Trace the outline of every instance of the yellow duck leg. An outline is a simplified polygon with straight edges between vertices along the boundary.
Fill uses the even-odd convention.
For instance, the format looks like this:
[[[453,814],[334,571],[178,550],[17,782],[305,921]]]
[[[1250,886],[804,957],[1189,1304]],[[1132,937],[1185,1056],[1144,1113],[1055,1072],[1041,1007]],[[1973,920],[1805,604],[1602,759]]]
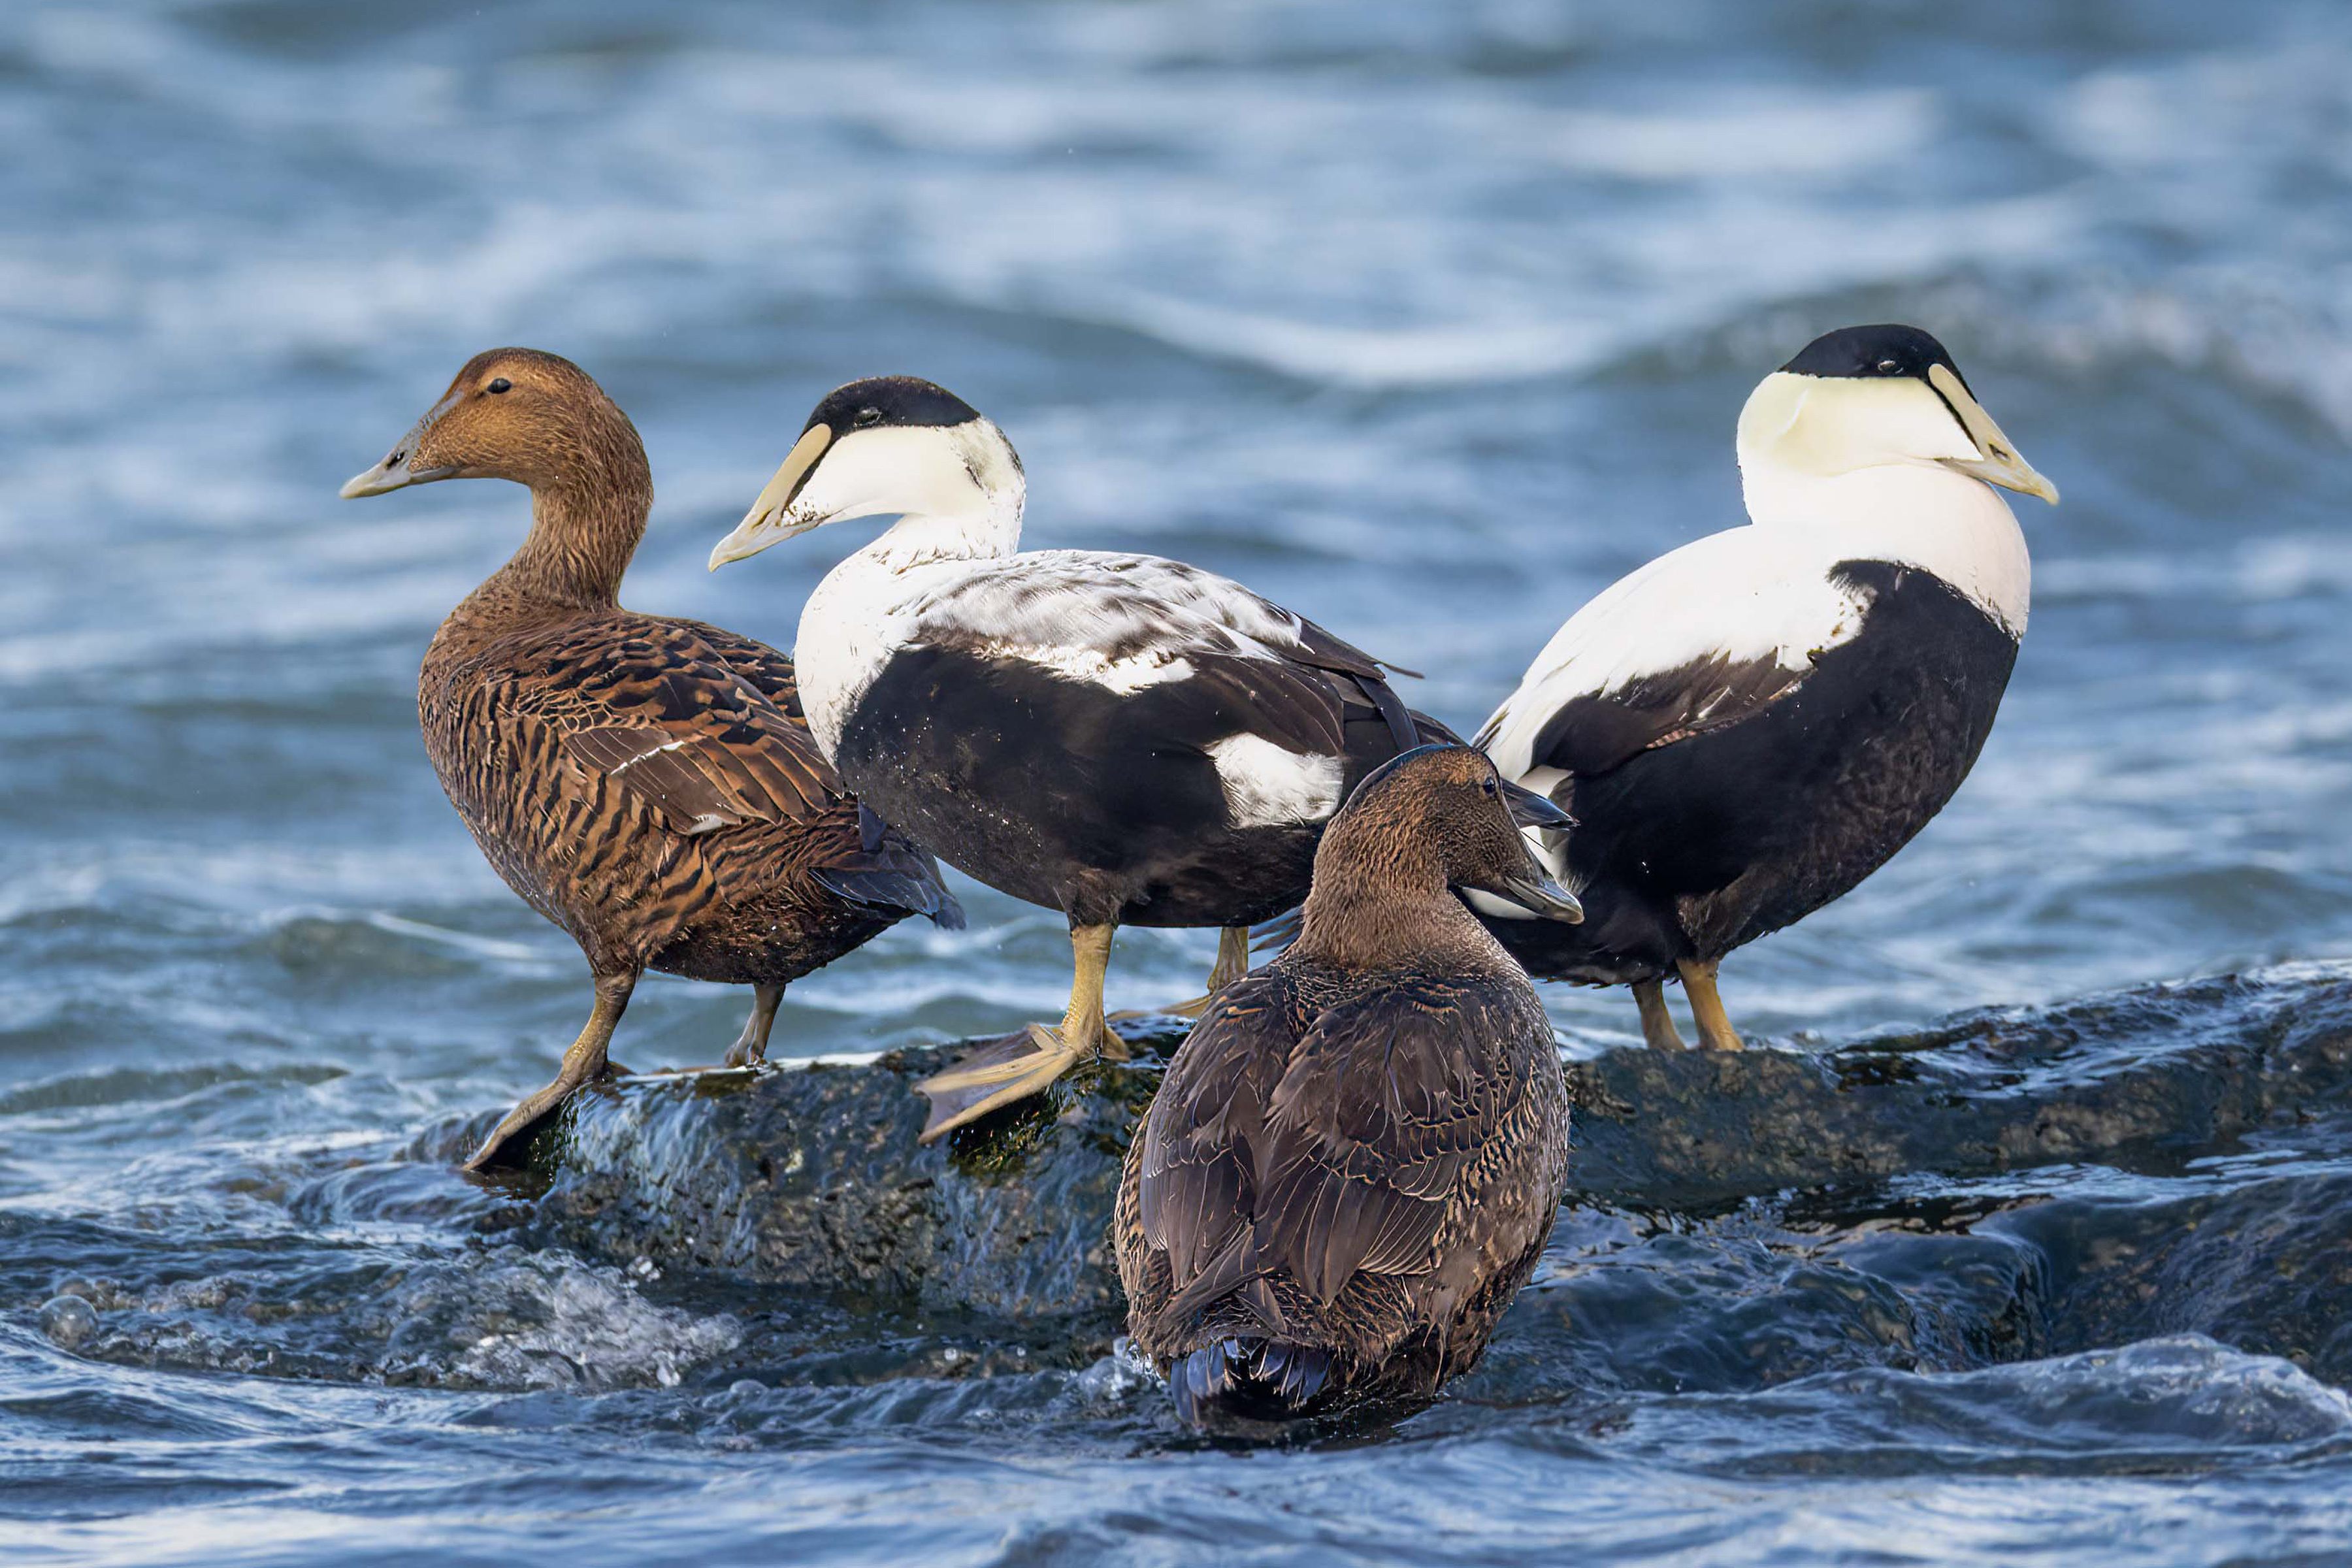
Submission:
[[[1033,1024],[1024,1032],[971,1052],[950,1068],[914,1086],[932,1105],[920,1142],[929,1142],[997,1109],[1038,1093],[1092,1054],[1125,1060],[1128,1047],[1109,1030],[1103,1010],[1105,977],[1116,926],[1106,924],[1072,928],[1074,981],[1067,1008],[1058,1030]]]
[[[1732,1026],[1721,1001],[1715,981],[1718,962],[1678,961],[1677,964],[1704,1047],[1720,1050],[1738,1050],[1743,1048],[1743,1042]]]
[[[1685,1049],[1685,1044],[1679,1035],[1666,1005],[1661,980],[1633,982],[1632,987],[1636,1001],[1645,1044],[1654,1048],[1677,1050]]]

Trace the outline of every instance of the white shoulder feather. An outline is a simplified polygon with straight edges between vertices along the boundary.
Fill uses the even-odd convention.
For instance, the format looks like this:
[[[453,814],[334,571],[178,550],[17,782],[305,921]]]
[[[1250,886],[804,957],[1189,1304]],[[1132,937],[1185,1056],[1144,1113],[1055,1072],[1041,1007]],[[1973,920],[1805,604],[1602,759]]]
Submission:
[[[1869,605],[1869,591],[1839,584],[1805,541],[1756,527],[1741,527],[1700,539],[1670,552],[1610,585],[1561,626],[1480,732],[1479,742],[1507,776],[1517,779],[1536,765],[1533,750],[1543,729],[1566,704],[1580,698],[1606,697],[1643,679],[1710,660],[1751,666],[1769,659],[1784,670],[1808,671],[1818,654],[1854,637]]]
[[[980,566],[914,605],[901,635],[910,643],[952,640],[1049,667],[1066,676],[1127,689],[1184,676],[1187,656],[1215,654],[1267,658],[1289,658],[1306,647],[1303,620],[1230,580],[1183,563],[1150,556],[1059,549],[1031,552]]]

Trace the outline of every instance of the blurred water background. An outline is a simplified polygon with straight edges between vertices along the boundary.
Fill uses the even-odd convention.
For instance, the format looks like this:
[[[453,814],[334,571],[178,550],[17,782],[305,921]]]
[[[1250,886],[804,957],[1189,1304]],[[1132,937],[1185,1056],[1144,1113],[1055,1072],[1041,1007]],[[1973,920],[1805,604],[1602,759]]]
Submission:
[[[2352,1401],[2303,1370],[2203,1332],[2063,1354],[1881,1357],[1824,1341],[1783,1379],[1719,1375],[1805,1242],[1781,1205],[1686,1223],[1754,1269],[1603,1394],[1503,1371],[1374,1442],[1241,1455],[1186,1444],[1124,1363],[866,1379],[780,1348],[790,1302],[499,1239],[494,1195],[415,1155],[418,1136],[541,1082],[588,1003],[577,952],[495,880],[441,797],[414,731],[414,668],[437,618],[520,539],[522,491],[463,483],[348,505],[335,485],[381,455],[476,349],[510,342],[564,353],[602,380],[645,434],[661,496],[626,598],[790,644],[802,600],[858,527],[707,577],[702,563],[830,385],[887,370],[941,380],[1008,430],[1031,474],[1030,542],[1156,551],[1229,573],[1428,677],[1409,698],[1466,729],[1587,595],[1666,547],[1741,520],[1730,431],[1747,389],[1821,329],[1894,318],[1935,331],[2065,505],[2023,502],[2038,602],[2000,724],[1957,803],[1859,894],[1734,960],[1725,990],[1746,1027],[1800,1048],[1979,1005],[2352,951],[2352,13],[2335,4],[1656,0],[1654,4],[718,4],[15,0],[0,19],[0,1559],[120,1563],[1167,1561],[2194,1563],[2352,1561]],[[1059,1010],[1067,955],[1058,919],[963,883],[969,931],[902,928],[790,991],[777,1053],[859,1051],[1001,1029]],[[655,978],[638,990],[617,1054],[635,1064],[714,1059],[746,994]],[[1123,1003],[1188,993],[1214,948],[1209,933],[1129,931],[1113,973]],[[1548,994],[1572,1048],[1634,1038],[1623,993]],[[1589,1216],[1562,1227],[1547,1278],[1596,1268],[1632,1233]],[[2175,1174],[2101,1172],[2102,1214],[2151,1200]],[[40,1310],[65,1285],[93,1310]]]

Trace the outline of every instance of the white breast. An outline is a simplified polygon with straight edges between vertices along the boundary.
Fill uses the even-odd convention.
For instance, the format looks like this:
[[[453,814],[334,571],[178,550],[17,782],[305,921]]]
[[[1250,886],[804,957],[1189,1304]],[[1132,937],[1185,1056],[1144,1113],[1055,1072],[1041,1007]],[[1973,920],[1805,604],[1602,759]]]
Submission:
[[[1813,561],[1871,560],[1912,566],[1930,573],[1977,604],[2015,637],[2022,637],[2030,613],[2031,562],[2023,533],[2002,494],[1979,479],[1934,464],[1888,464],[1827,477],[1797,473],[1753,462],[1742,468],[1743,491],[1755,528]]]
[[[933,562],[895,570],[870,547],[848,557],[827,574],[804,606],[793,652],[800,694],[813,738],[829,761],[834,760],[850,711],[891,658],[905,646],[921,600],[986,563],[964,559]]]

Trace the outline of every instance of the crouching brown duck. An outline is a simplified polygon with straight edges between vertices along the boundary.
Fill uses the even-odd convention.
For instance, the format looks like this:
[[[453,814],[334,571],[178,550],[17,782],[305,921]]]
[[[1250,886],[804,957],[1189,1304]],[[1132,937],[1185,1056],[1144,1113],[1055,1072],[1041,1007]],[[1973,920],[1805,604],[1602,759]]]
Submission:
[[[1479,1360],[1494,1325],[1536,1266],[1567,1177],[1570,1103],[1549,1024],[1528,978],[1456,895],[1475,889],[1554,920],[1580,920],[1578,902],[1548,876],[1519,836],[1521,827],[1563,827],[1566,818],[1522,798],[1517,816],[1494,766],[1471,748],[1438,744],[1408,752],[1370,774],[1330,824],[1318,848],[1298,939],[1282,955],[1223,990],[1177,1054],[1127,1153],[1114,1228],[1133,1341],[1166,1376],[1180,1416],[1192,1426],[1317,1415],[1359,1400],[1426,1397]]]
[[[761,1061],[784,987],[914,912],[955,928],[963,917],[927,854],[859,809],[808,734],[790,660],[765,645],[704,623],[636,614],[619,605],[616,592],[648,519],[653,491],[642,442],[624,412],[577,365],[552,354],[509,347],[478,354],[390,455],[341,487],[347,499],[453,478],[506,478],[531,489],[533,525],[519,552],[447,616],[425,657],[417,686],[422,732],[439,779],[488,859],[517,894],[578,941],[593,975],[594,1008],[551,1082],[518,1103],[466,1164],[477,1170],[509,1158],[520,1137],[573,1089],[606,1072],[608,1042],[646,969],[755,987],[753,1011],[727,1060],[737,1067]]]

